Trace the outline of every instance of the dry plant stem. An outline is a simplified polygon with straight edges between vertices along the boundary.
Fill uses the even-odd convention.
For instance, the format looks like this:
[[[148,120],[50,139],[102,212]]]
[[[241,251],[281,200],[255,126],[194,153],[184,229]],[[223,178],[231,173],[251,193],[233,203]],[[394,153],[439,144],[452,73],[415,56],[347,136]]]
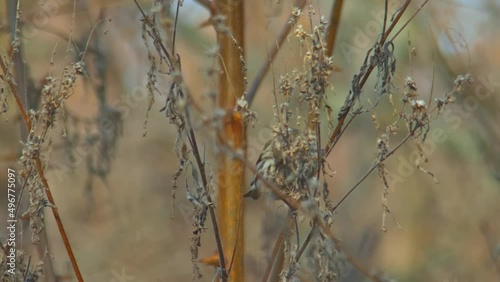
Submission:
[[[332,148],[335,146],[345,132],[356,116],[360,115],[362,112],[362,107],[361,107],[355,111],[351,116],[351,117],[347,122],[347,123],[343,129],[341,131],[337,137],[334,141]]]
[[[385,43],[388,36],[392,31],[396,25],[399,21],[402,16],[411,2],[411,0],[406,0],[406,2],[398,9],[399,11],[398,13],[389,27],[385,32],[383,35],[383,36],[380,41],[381,46],[382,45]],[[392,41],[394,39],[393,37]],[[387,10],[386,13],[388,12]]]
[[[414,130],[407,135],[403,140],[390,151],[385,155],[385,157],[375,162],[372,166],[358,182],[350,189],[348,191],[331,210],[332,212],[336,210],[348,197],[369,175],[372,171],[376,168],[384,161],[388,158],[398,149],[412,137],[416,130],[420,128],[421,127],[416,126]]]
[[[234,114],[228,110],[235,109],[237,99],[243,95],[245,88],[245,77],[243,65],[245,44],[244,37],[245,33],[244,22],[245,18],[244,1],[218,0],[214,2],[220,9],[220,13],[225,16],[225,22],[228,32],[220,32],[216,35],[220,50],[219,63],[221,71],[219,77],[217,104],[218,109],[226,110],[231,113],[223,118],[221,128],[217,130],[218,139],[217,144],[222,139],[230,144],[233,151],[238,150],[245,152],[246,142],[246,131],[242,119],[238,114]],[[230,157],[220,150],[217,154],[217,181],[218,185],[217,204],[217,220],[219,224],[223,250],[226,255],[235,253],[233,257],[226,257],[231,268],[228,280],[233,281],[243,281],[244,277],[244,220],[243,213],[238,212],[243,208],[244,179],[245,171],[241,162]]]
[[[4,59],[0,57],[0,66],[5,76],[10,89],[14,92],[15,91],[14,97],[17,105],[23,105],[23,102],[21,98],[17,93],[16,83],[14,82],[13,78],[10,77],[6,74],[8,74],[8,70],[6,65],[3,60]],[[19,110],[24,121],[28,132],[32,131],[31,130],[31,123],[26,111],[24,107],[20,107]]]
[[[80,271],[75,257],[70,243],[65,230],[59,214],[47,180],[46,180],[44,171],[41,160],[38,157],[35,161],[35,165],[36,169],[45,188],[47,199],[49,201],[52,212],[67,252],[73,268],[78,281],[84,281]],[[15,98],[18,107],[22,115],[25,124],[29,132],[31,131],[32,127],[30,119],[27,115],[26,110],[17,92],[16,86],[12,79],[13,78],[8,78],[8,83],[11,91]],[[8,71],[4,62],[0,56],[0,65],[6,77],[8,77]]]
[[[385,0],[384,15],[384,20],[383,25],[382,34],[385,34],[386,30],[387,19],[388,11],[388,0]]]
[[[336,40],[337,33],[339,26],[340,19],[342,7],[344,1],[342,0],[335,0],[335,2],[333,6],[332,5],[332,10],[330,20],[330,25],[328,30],[327,43],[327,47],[326,56],[332,57],[334,49]]]
[[[167,61],[168,66],[170,69],[174,69],[175,68],[173,64],[174,61],[171,55],[167,50],[167,49],[164,44],[161,40],[161,38],[158,38],[159,42],[159,45],[164,54],[167,59],[166,61]],[[134,2],[143,16],[143,20],[150,26],[154,26],[154,24],[151,20],[146,14],[142,8],[137,1],[138,0],[134,0]]]
[[[353,106],[355,101],[359,96],[366,82],[370,76],[375,67],[375,64],[369,64],[366,70],[362,67],[360,71],[353,82],[353,88],[346,98],[346,101],[340,114],[338,118],[338,123],[335,128],[330,137],[325,149],[326,154],[325,158],[330,154],[342,130],[343,125],[346,118]],[[387,38],[392,31],[411,2],[411,0],[407,0],[398,10],[400,10],[391,24],[382,36],[378,44],[381,46],[383,46]],[[370,52],[372,49],[369,50],[366,55],[365,62],[367,62],[369,57]],[[354,95],[352,99],[351,99],[350,95]]]
[[[421,10],[428,2],[430,0],[427,0],[423,2],[417,10],[405,23],[396,33],[389,41],[391,42],[399,35],[401,31],[405,29],[405,28],[413,19]]]
[[[295,17],[291,14],[289,18],[285,24],[282,28],[280,34],[279,34],[275,44],[273,44],[271,49],[265,61],[259,70],[248,91],[246,95],[246,100],[250,106],[254,99],[257,92],[273,61],[288,35],[290,31],[293,26],[288,22]],[[307,2],[306,0],[299,0],[295,7],[302,10]]]
[[[209,204],[208,207],[210,214],[210,216],[214,230],[214,233],[217,247],[219,259],[219,263],[222,270],[221,279],[223,282],[227,281],[226,263],[218,225],[213,203],[208,186],[208,179],[207,181],[205,166],[201,158],[195,135],[193,129],[189,109],[190,108],[186,107],[186,118],[189,128],[189,141],[199,169],[203,184]]]
[[[177,3],[175,19],[173,35],[172,44],[172,54],[175,54],[176,36],[177,30],[178,19],[180,7],[180,0],[178,0]]]
[[[262,279],[262,282],[267,282],[270,276],[273,266],[277,267],[279,266],[275,266],[275,262],[277,257],[280,253],[282,253],[281,249],[282,249],[284,245],[283,244],[284,236],[286,232],[289,228],[290,223],[290,219],[285,223],[284,223],[276,240],[271,256],[267,265],[266,270]]]
[[[25,278],[27,278],[28,273],[31,262],[31,255],[28,259],[27,265],[24,275],[23,273],[23,277],[24,281],[29,281]]]
[[[319,184],[320,179],[323,162],[322,154],[321,150],[317,150],[317,165],[318,169],[316,177]],[[316,122],[316,128],[315,128],[317,139],[317,148],[321,148],[321,136],[320,123],[318,122]],[[317,188],[316,188],[314,193],[314,197],[316,197],[318,193],[319,189]]]
[[[311,240],[316,230],[316,224],[313,224],[313,225],[308,235],[304,241],[304,242],[297,253],[295,259],[295,260],[297,263],[304,252]]]
[[[289,217],[286,223],[285,222],[287,228],[283,234],[284,235],[282,239],[281,240],[277,253],[276,257],[274,260],[274,265],[271,269],[271,272],[268,279],[268,282],[279,282],[283,279],[280,279],[280,275],[282,272],[284,267],[285,257],[285,247],[284,240],[287,240],[287,231],[292,229],[291,228],[293,222],[290,217]]]
[[[228,275],[232,274],[231,273],[232,268],[234,260],[232,259],[231,259],[230,264],[227,271]],[[239,217],[243,217],[243,210],[244,206],[242,205],[240,205],[239,210]],[[236,251],[237,250],[236,245],[233,247],[233,251],[231,255],[231,258],[233,258],[235,257]],[[239,230],[239,228],[242,228],[242,225],[241,227],[239,222],[236,229]],[[236,241],[235,244],[237,244],[239,242],[238,237],[236,237]]]

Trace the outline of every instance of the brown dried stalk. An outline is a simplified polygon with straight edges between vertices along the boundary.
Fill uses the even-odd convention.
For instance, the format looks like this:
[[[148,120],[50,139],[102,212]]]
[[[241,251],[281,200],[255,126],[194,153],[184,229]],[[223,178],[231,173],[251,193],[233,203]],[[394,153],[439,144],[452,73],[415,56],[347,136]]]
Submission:
[[[333,6],[332,7],[329,30],[328,31],[326,51],[326,56],[332,56],[336,41],[337,31],[338,31],[341,13],[342,8],[344,0],[335,0],[335,2]]]
[[[234,254],[228,258],[231,271],[228,278],[232,281],[242,281],[244,277],[244,216],[240,211],[243,207],[243,193],[245,174],[242,163],[225,155],[224,152],[218,152],[217,157],[217,181],[218,185],[217,206],[217,218],[220,225],[220,233],[224,254]],[[245,87],[245,77],[244,54],[245,45],[244,38],[245,33],[244,22],[244,2],[235,2],[231,0],[217,0],[216,2],[225,18],[224,27],[215,24],[214,27],[217,32],[217,38],[220,51],[220,58],[219,63],[221,71],[219,77],[219,92],[217,98],[217,108],[227,110],[234,109],[238,99],[243,95]],[[222,120],[223,124],[218,133],[217,143],[222,139],[232,144],[232,150],[246,151],[246,129],[238,113],[231,113]],[[223,272],[228,270],[221,265]]]
[[[208,202],[213,204],[210,194],[208,190],[208,181],[206,176],[206,172],[204,163],[201,159],[196,139],[191,122],[191,119],[188,106],[186,108],[186,115],[187,121],[189,128],[189,138],[191,147],[201,174],[203,185],[206,192]],[[227,275],[226,266],[222,242],[215,212],[213,205],[209,205],[208,209],[209,209],[211,219],[214,230],[215,237],[219,256],[219,262],[222,270],[221,277],[222,282],[227,281]]]
[[[55,220],[73,268],[78,281],[84,281],[80,271],[75,257],[64,227],[62,221],[58,212],[57,206],[51,192],[50,187],[46,179],[42,163],[38,156],[35,160],[35,165],[36,169],[45,188],[45,192],[48,200]],[[8,84],[12,93],[14,96],[18,107],[28,131],[29,132],[31,131],[32,127],[31,121],[27,114],[25,107],[22,102],[18,94],[17,89],[13,80],[8,74],[9,72],[6,65],[0,56],[0,66],[5,75],[8,79]]]
[[[269,278],[274,265],[279,261],[277,258],[278,256],[283,255],[283,250],[282,252],[284,238],[285,234],[289,228],[290,224],[292,223],[291,218],[290,216],[289,219],[283,225],[277,238],[271,254],[271,258],[269,260],[265,271],[262,280],[262,282],[267,282]],[[275,268],[280,266],[277,265],[276,264]]]

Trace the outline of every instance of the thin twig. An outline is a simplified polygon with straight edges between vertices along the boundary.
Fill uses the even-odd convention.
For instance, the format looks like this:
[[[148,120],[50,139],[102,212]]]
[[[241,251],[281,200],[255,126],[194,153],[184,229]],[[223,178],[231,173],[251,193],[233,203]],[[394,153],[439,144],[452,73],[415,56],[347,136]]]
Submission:
[[[46,195],[51,207],[51,209],[61,236],[76,276],[79,282],[84,282],[82,275],[80,271],[69,240],[65,230],[56,205],[53,197],[48,183],[45,177],[44,172],[41,161],[38,157],[35,161],[35,165],[38,173],[43,184],[45,188]]]
[[[158,43],[160,47],[167,59],[167,62],[170,68],[173,68],[173,58],[172,60],[171,55],[167,50],[163,42],[164,41],[158,40]],[[156,28],[155,27],[153,23],[149,17],[146,14],[142,8],[137,1],[138,0],[134,0],[135,3],[142,15],[145,23],[152,28]],[[158,38],[154,38],[154,35],[156,34],[150,34],[150,36],[154,39],[160,39]]]
[[[291,30],[292,26],[289,22],[295,17],[292,13],[285,24],[282,28],[280,34],[279,34],[275,44],[273,44],[268,56],[263,64],[260,68],[248,91],[246,95],[246,100],[250,106],[255,97],[256,93],[268,71],[272,62],[275,58],[277,54]],[[304,0],[300,0],[294,8],[302,9],[308,1]]]
[[[267,282],[274,265],[275,265],[276,258],[279,252],[283,245],[283,242],[286,231],[289,229],[290,223],[290,218],[288,218],[288,219],[283,225],[278,236],[274,245],[273,250],[271,254],[271,258],[269,260],[265,271],[262,280],[262,282]]]
[[[376,161],[370,168],[351,189],[348,190],[348,191],[331,210],[331,212],[335,211],[358,186],[368,177],[370,173],[389,157],[398,149],[408,140],[413,136],[413,134],[418,127],[416,127],[412,132],[408,133],[408,135],[397,145],[382,158],[381,159]]]
[[[209,203],[208,207],[212,223],[214,229],[214,233],[217,247],[219,259],[219,263],[222,270],[221,279],[224,282],[228,279],[227,272],[224,254],[218,225],[216,217],[212,199],[208,187],[208,183],[206,175],[205,166],[201,159],[195,135],[193,129],[189,109],[190,108],[186,107],[186,117],[187,123],[189,127],[189,138],[190,144],[198,166],[204,187],[206,192],[207,200]]]
[[[432,55],[433,65],[432,79],[430,93],[428,101],[428,105],[430,106],[432,102],[432,100],[435,84],[435,80],[436,62],[434,56],[434,54]]]
[[[383,46],[388,36],[392,31],[396,25],[399,21],[402,16],[411,2],[411,0],[406,0],[406,2],[396,11],[398,11],[396,16],[392,22],[392,23],[384,34],[380,41],[380,45]]]
[[[175,19],[174,26],[173,38],[172,41],[173,41],[172,46],[172,54],[175,54],[176,35],[177,31],[178,17],[179,16],[180,4],[181,0],[178,0],[177,3]]]
[[[323,156],[321,148],[321,133],[320,122],[318,121],[318,117],[316,117],[315,120],[316,142],[317,142],[316,146],[317,150],[317,176],[316,174],[317,183],[320,183],[320,179],[322,168],[323,163],[324,165],[323,159],[324,161]],[[316,197],[318,193],[319,189],[317,184],[314,193],[313,192],[315,198]]]
[[[299,230],[298,226],[297,213],[296,211],[292,211],[291,214],[292,218],[294,219],[294,223],[296,235],[297,242],[297,246],[300,245],[300,241]]]
[[[335,2],[332,8],[331,16],[330,20],[330,24],[328,32],[327,43],[326,55],[330,57],[334,54],[333,53],[335,47],[336,39],[338,31],[340,19],[342,7],[344,1],[342,0],[335,0]]]
[[[399,11],[394,19],[392,23],[384,34],[379,43],[379,46],[384,46],[385,43],[387,38],[392,31],[395,27],[411,2],[411,0],[408,0],[398,9]],[[360,83],[360,85],[359,89],[361,89],[364,85],[368,79],[375,66],[374,64],[370,64],[370,68],[369,69],[364,76]]]
[[[230,264],[227,271],[228,276],[230,276],[234,260],[236,254],[238,239],[239,232],[237,232],[234,246],[233,247],[233,251],[231,257]],[[243,217],[243,210],[244,206],[240,204],[238,212],[240,218]],[[238,221],[237,227],[236,229],[238,230],[243,227],[240,221]]]
[[[361,107],[355,111],[342,130],[334,141],[331,147],[333,149],[342,136],[349,127],[356,116],[360,115],[362,110],[362,107]]]
[[[426,1],[422,3],[418,9],[405,23],[396,33],[389,41],[391,42],[395,41],[394,40],[400,33],[413,19],[421,10],[428,2],[430,0],[426,0]]]
[[[383,25],[382,34],[385,34],[387,21],[388,9],[388,0],[385,0],[384,16]]]
[[[313,224],[313,225],[310,231],[302,245],[297,253],[295,257],[295,260],[297,263],[304,252],[311,240],[316,230],[316,224]]]

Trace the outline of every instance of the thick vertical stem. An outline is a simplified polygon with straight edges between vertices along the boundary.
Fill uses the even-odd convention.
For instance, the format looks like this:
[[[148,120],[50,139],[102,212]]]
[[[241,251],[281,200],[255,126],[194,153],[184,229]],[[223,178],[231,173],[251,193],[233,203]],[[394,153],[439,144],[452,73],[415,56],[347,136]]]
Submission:
[[[220,151],[218,158],[218,200],[217,204],[218,220],[220,227],[220,232],[227,264],[230,269],[229,281],[243,281],[244,269],[243,271],[244,242],[243,203],[242,199],[244,180],[244,166],[240,160],[236,160]],[[220,69],[218,107],[231,113],[238,98],[242,96],[245,87],[243,67],[240,58],[242,52],[239,47],[244,48],[244,0],[218,0],[217,4],[222,14],[226,15],[226,24],[230,31],[230,35],[219,33],[220,57]],[[234,150],[244,150],[246,136],[243,122],[238,115],[233,114],[226,116],[220,137],[222,142],[232,144]]]

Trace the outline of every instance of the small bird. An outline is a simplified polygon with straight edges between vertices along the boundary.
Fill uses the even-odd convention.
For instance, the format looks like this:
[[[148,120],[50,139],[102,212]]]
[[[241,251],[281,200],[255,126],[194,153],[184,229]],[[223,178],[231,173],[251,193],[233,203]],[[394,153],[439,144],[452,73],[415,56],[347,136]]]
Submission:
[[[309,181],[315,177],[317,172],[318,166],[317,143],[316,138],[312,133],[305,134],[296,129],[290,128],[277,132],[275,136],[266,143],[256,163],[256,173],[250,185],[250,189],[243,197],[249,197],[255,200],[259,199],[264,183],[263,178],[275,185],[287,195],[297,199],[309,198]]]

